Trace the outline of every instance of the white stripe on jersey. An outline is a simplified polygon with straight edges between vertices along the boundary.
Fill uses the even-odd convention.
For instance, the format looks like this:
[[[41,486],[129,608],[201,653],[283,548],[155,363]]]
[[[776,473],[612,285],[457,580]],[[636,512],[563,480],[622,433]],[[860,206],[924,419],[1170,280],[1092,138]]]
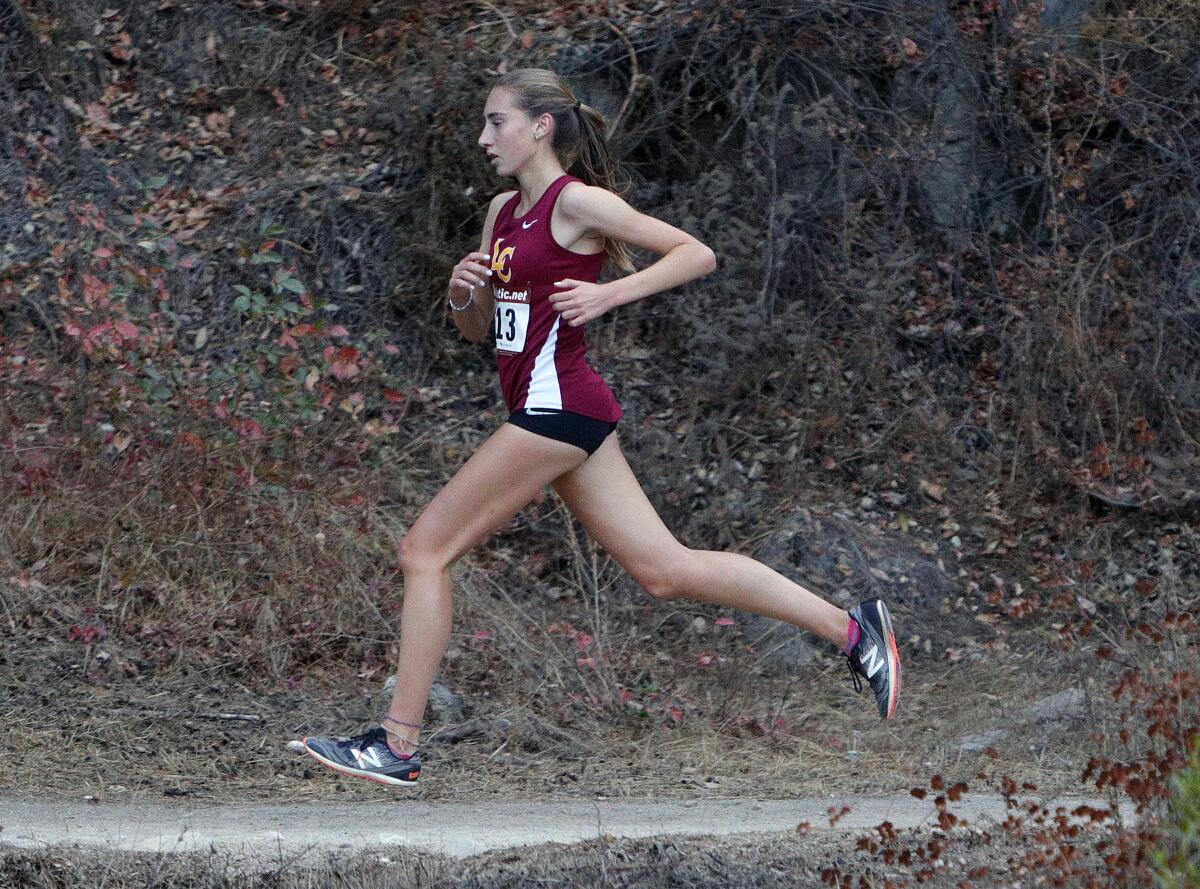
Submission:
[[[562,395],[555,362],[557,335],[561,318],[561,314],[556,319],[535,361],[531,376],[525,407],[547,408],[563,410]]]

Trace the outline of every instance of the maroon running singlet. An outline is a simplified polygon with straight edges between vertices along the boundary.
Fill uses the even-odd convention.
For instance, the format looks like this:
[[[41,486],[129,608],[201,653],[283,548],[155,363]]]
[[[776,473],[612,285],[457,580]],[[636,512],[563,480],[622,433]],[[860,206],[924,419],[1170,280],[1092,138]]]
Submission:
[[[520,218],[513,215],[520,198],[519,191],[501,208],[494,224],[490,256],[495,300],[494,330],[499,373],[505,402],[510,412],[524,408],[568,411],[611,423],[621,419],[622,410],[610,388],[587,361],[584,326],[571,327],[549,303],[550,294],[563,290],[553,283],[568,278],[595,283],[600,275],[605,253],[577,254],[556,243],[549,227],[556,199],[566,185],[579,179],[565,174],[551,184],[531,209]]]

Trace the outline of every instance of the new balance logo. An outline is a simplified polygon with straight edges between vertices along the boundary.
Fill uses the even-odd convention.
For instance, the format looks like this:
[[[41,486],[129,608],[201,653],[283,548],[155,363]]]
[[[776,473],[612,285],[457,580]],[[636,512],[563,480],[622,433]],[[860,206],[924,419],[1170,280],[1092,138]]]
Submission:
[[[355,749],[352,752],[360,767],[371,766],[377,768],[381,768],[383,764],[379,757],[378,753],[373,747],[361,750]]]
[[[859,659],[862,664],[867,678],[870,679],[885,666],[885,661],[877,647],[872,646],[866,656]]]

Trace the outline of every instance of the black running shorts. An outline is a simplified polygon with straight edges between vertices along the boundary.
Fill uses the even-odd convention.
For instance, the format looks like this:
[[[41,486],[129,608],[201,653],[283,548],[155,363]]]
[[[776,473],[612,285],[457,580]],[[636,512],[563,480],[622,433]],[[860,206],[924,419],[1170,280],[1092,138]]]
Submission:
[[[510,415],[508,422],[541,436],[564,442],[582,448],[590,457],[616,427],[618,423],[599,420],[576,413],[551,409],[535,408],[531,410],[519,409]]]

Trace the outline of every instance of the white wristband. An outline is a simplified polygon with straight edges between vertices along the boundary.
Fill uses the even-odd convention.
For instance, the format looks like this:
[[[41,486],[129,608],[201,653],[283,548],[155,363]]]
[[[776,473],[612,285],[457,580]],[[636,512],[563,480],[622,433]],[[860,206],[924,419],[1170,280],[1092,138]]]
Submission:
[[[449,307],[452,311],[462,311],[468,308],[472,304],[474,296],[474,288],[470,288],[468,299],[462,306],[457,306],[453,303],[452,298],[449,294],[447,299]]]

